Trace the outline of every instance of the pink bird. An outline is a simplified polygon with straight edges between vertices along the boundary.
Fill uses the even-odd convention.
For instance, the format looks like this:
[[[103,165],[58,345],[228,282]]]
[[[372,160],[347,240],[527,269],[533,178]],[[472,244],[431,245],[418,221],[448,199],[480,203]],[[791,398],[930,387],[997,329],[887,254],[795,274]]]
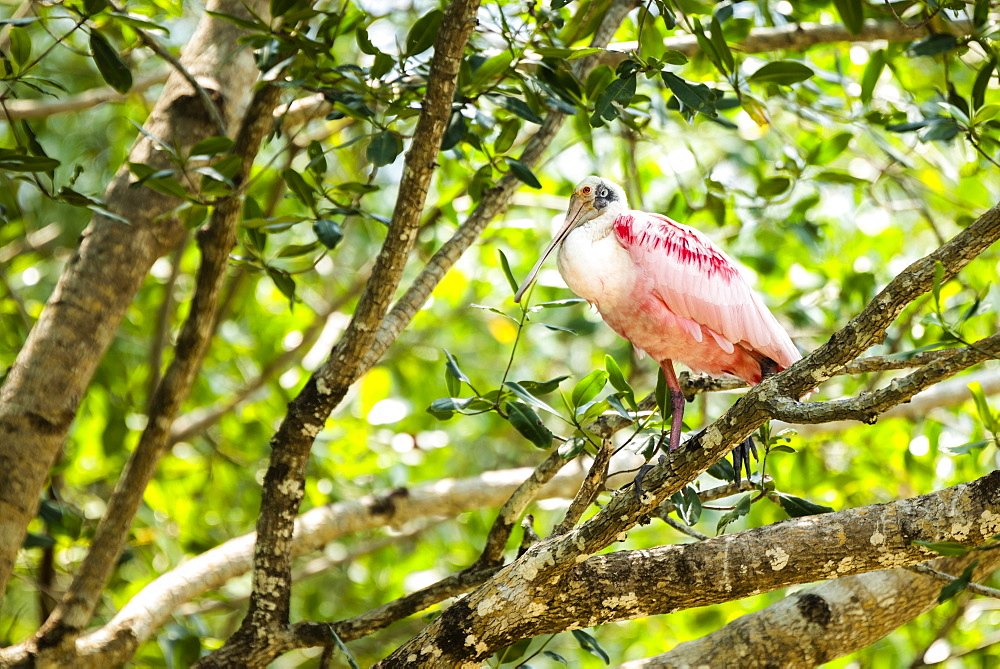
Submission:
[[[616,183],[591,175],[575,187],[563,225],[515,295],[515,303],[520,301],[549,254],[559,245],[558,268],[569,288],[596,308],[606,323],[617,333],[660,364],[670,391],[672,408],[670,450],[678,449],[685,401],[673,368],[674,360],[697,372],[735,376],[750,384],[758,384],[764,376],[783,370],[801,357],[788,335],[739,272],[735,262],[700,231],[658,214],[629,209],[624,190]]]

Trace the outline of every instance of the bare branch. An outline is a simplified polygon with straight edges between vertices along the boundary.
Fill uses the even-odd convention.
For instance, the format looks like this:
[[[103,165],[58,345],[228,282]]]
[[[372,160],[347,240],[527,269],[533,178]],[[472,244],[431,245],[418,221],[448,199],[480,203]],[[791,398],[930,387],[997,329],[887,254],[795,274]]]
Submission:
[[[947,355],[938,357],[935,361],[904,377],[892,381],[889,386],[854,398],[824,402],[799,402],[780,396],[773,399],[768,411],[776,418],[791,423],[821,423],[836,420],[851,419],[873,424],[880,414],[893,407],[907,401],[915,394],[973,365],[1000,354],[1000,334],[977,341],[974,347],[956,350]]]
[[[906,568],[913,572],[928,576],[946,584],[949,584],[957,580],[957,577],[931,567],[925,564],[917,564]],[[1000,599],[1000,590],[980,585],[976,583],[970,582],[965,589],[972,593],[997,599]],[[1000,565],[1000,554],[990,563]]]
[[[926,31],[903,26],[894,21],[866,20],[859,34],[852,34],[841,24],[818,24],[812,23],[790,24],[784,26],[755,28],[745,39],[731,46],[742,53],[762,53],[783,50],[801,52],[813,46],[841,42],[859,43],[883,41],[910,41],[926,36]],[[627,58],[629,53],[638,50],[638,42],[620,42],[609,45],[609,51],[602,55],[601,63],[614,67]],[[693,35],[681,35],[664,39],[664,48],[678,51],[689,57],[697,55],[699,51],[697,40]],[[975,29],[970,21],[944,21],[940,23],[940,31],[960,36],[971,34]]]
[[[127,94],[121,94],[108,87],[93,89],[71,96],[54,100],[26,99],[9,100],[5,103],[8,121],[37,119],[65,113],[79,112],[109,102],[124,102],[129,96],[139,94],[154,86],[165,83],[170,72],[162,71],[150,74],[138,76]]]
[[[583,484],[567,510],[563,519],[552,531],[553,535],[563,534],[573,527],[580,519],[602,490],[608,474],[608,468],[612,454],[614,450],[612,442],[606,438],[602,442],[588,474],[585,478]]]

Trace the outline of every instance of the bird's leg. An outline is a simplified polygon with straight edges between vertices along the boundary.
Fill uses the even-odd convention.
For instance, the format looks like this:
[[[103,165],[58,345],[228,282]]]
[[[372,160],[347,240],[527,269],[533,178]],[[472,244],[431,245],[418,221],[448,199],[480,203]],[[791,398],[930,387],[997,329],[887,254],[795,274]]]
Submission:
[[[669,449],[671,452],[679,448],[683,414],[686,402],[682,392],[672,364],[672,360],[664,360],[661,364],[669,391],[672,411]]]
[[[666,360],[661,364],[669,391],[672,411],[669,444],[669,451],[672,452],[679,448],[683,413],[686,401],[681,391],[679,383],[670,360]],[[653,468],[647,461],[640,469],[633,481],[635,498],[640,502],[642,494],[642,481],[647,472]],[[661,455],[660,462],[664,460],[665,456]]]

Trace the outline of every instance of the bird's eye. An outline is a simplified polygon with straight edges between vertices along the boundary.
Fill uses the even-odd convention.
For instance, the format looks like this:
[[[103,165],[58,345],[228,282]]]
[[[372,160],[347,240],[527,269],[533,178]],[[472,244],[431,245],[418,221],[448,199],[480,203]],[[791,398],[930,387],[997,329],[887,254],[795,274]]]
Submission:
[[[591,193],[592,188],[588,186],[584,186],[581,190],[582,193],[586,195]]]

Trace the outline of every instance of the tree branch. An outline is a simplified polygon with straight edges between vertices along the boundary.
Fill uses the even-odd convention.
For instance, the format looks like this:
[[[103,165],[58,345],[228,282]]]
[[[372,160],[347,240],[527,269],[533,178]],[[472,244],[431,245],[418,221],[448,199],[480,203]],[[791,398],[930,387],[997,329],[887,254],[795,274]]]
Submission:
[[[289,407],[289,411],[271,441],[272,455],[264,481],[254,557],[253,588],[249,610],[238,631],[218,650],[197,663],[204,667],[243,664],[253,667],[279,651],[287,630],[291,585],[291,550],[294,521],[304,494],[305,467],[313,441],[360,372],[363,355],[371,348],[375,333],[396,290],[408,256],[416,240],[420,218],[451,107],[465,45],[475,22],[478,0],[456,0],[447,8],[435,43],[426,92],[411,146],[405,160],[396,205],[386,238],[350,324],[324,364],[311,378]]]
[[[704,665],[718,658],[720,649],[725,649],[727,661],[749,669],[773,666],[772,658],[781,657],[784,664],[798,666],[817,666],[870,645],[904,624],[936,607],[941,585],[934,579],[919,576],[909,572],[916,569],[936,571],[922,565],[914,565],[906,569],[895,569],[851,576],[827,582],[792,594],[776,604],[739,618],[707,636],[680,644],[664,654],[623,664],[620,669],[661,669]],[[1000,551],[987,551],[975,572],[974,578],[984,578],[1000,565]],[[940,569],[961,573],[972,557],[942,559],[929,563]]]
[[[464,599],[456,602],[416,637],[377,666],[382,667],[476,666],[495,650],[521,638],[724,602],[793,585],[919,563],[936,554],[913,541],[954,541],[967,546],[980,546],[1000,530],[1000,474],[1000,470],[977,480],[915,498],[817,516],[799,518],[694,543],[592,556],[559,573],[544,567],[555,557],[551,551],[531,551]],[[539,590],[530,570],[544,575],[546,586]]]
[[[31,120],[66,113],[79,112],[109,102],[123,102],[131,95],[136,95],[167,81],[170,72],[164,71],[138,76],[127,94],[121,94],[108,87],[96,88],[71,96],[54,100],[28,99],[9,100],[5,102],[8,123],[18,120]]]
[[[880,414],[893,407],[907,401],[917,393],[973,365],[1000,354],[1000,333],[980,340],[973,347],[957,350],[946,356],[942,356],[933,362],[904,377],[893,380],[887,387],[853,398],[823,402],[798,402],[782,396],[774,397],[769,407],[769,413],[775,418],[791,423],[822,423],[836,420],[851,419],[871,424],[875,422]]]

